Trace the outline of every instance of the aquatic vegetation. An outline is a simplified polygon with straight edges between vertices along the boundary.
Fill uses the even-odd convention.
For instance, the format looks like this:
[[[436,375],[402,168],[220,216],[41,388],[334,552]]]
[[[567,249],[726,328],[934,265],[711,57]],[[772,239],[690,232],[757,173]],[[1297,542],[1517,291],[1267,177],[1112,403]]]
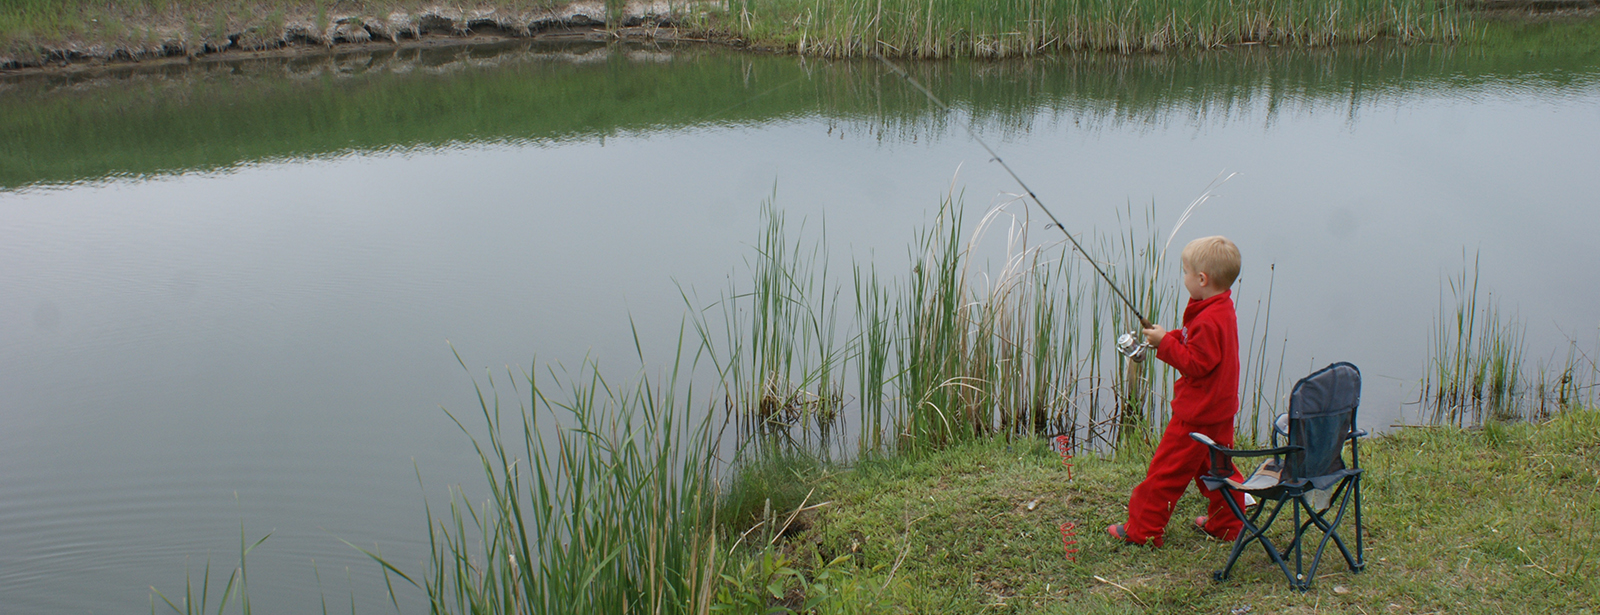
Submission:
[[[1245,355],[1241,364],[1241,381],[1240,416],[1244,416],[1245,408],[1249,409],[1248,427],[1239,425],[1240,436],[1248,433],[1248,442],[1263,443],[1269,439],[1261,437],[1263,428],[1269,429],[1278,414],[1287,410],[1283,385],[1283,357],[1287,349],[1287,338],[1280,340],[1278,358],[1275,362],[1275,372],[1269,379],[1269,347],[1271,340],[1271,308],[1275,278],[1275,264],[1269,266],[1268,288],[1264,302],[1258,301],[1252,320],[1250,331],[1246,338]],[[1269,382],[1272,386],[1272,393],[1268,396],[1267,389]]]
[[[612,384],[587,362],[572,378],[512,373],[510,386],[522,397],[514,409],[502,403],[494,377],[479,392],[482,431],[451,414],[479,451],[489,492],[488,501],[474,505],[460,489],[454,492],[446,514],[427,513],[432,555],[426,576],[403,577],[426,591],[432,613],[529,613],[620,612],[707,613],[725,561],[715,520],[719,488],[716,482],[715,439],[706,413],[697,421],[686,406],[693,393],[677,387],[692,364],[681,362],[659,377],[641,376],[634,384]],[[379,557],[386,569],[399,571]]]
[[[239,565],[231,570],[226,580],[221,583],[220,594],[213,594],[212,569],[209,557],[205,561],[198,591],[190,572],[186,566],[184,592],[174,601],[152,585],[151,589],[151,610],[153,615],[157,611],[156,598],[173,613],[180,615],[204,615],[212,603],[213,596],[217,601],[216,609],[212,612],[220,614],[226,611],[230,602],[239,606],[240,612],[246,615],[252,613],[248,585],[248,554],[271,537],[271,532],[251,543],[247,538],[241,521],[239,550]]]
[[[703,352],[717,367],[725,409],[757,449],[797,450],[824,456],[851,450],[858,455],[939,448],[974,437],[1067,434],[1074,442],[1111,448],[1128,439],[1144,440],[1148,429],[1165,421],[1164,391],[1174,375],[1154,361],[1129,364],[1113,351],[1112,338],[1138,323],[1080,260],[1096,257],[1120,287],[1128,288],[1140,310],[1155,319],[1176,310],[1170,286],[1156,282],[1156,235],[1133,232],[1099,241],[1101,251],[1117,258],[1074,254],[1051,228],[1030,220],[1020,201],[1003,202],[990,209],[968,231],[957,196],[947,196],[930,223],[914,236],[906,275],[882,276],[876,263],[853,263],[851,285],[829,281],[823,240],[800,250],[804,228],[794,238],[770,202],[765,209],[768,222],[745,277],[741,274],[711,307],[692,306]],[[840,440],[841,425],[853,421],[854,447]],[[990,246],[985,239],[1004,230],[1004,246]],[[854,301],[838,299],[853,290]],[[1144,221],[1153,229],[1153,210]]]
[[[1514,420],[1544,420],[1573,408],[1593,406],[1596,383],[1600,381],[1600,367],[1581,347],[1580,341],[1569,337],[1563,361],[1541,361],[1530,370],[1526,357],[1525,326],[1514,312],[1507,313],[1492,292],[1481,286],[1478,256],[1474,256],[1469,269],[1446,281],[1454,304],[1447,306],[1441,289],[1440,313],[1431,336],[1432,352],[1421,385],[1422,418],[1432,423],[1462,426]]]
[[[830,56],[885,55],[926,58],[1019,56],[1082,49],[1126,52],[1218,47],[1242,44],[1327,45],[1391,38],[1407,42],[1451,40],[1462,34],[1462,16],[1455,3],[1436,0],[1331,0],[1320,2],[1294,2],[1283,0],[1162,0],[1133,3],[1081,0],[726,0],[729,19],[741,35],[757,43],[776,42],[799,53]]]

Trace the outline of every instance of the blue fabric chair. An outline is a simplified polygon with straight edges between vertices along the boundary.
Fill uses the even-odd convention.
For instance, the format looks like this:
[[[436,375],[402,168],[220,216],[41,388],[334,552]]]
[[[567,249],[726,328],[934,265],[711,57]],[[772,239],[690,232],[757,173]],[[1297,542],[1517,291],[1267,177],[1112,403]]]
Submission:
[[[1355,427],[1361,386],[1360,371],[1351,363],[1337,362],[1298,381],[1291,392],[1289,412],[1275,421],[1272,449],[1241,451],[1223,447],[1200,433],[1189,435],[1210,448],[1211,473],[1201,479],[1209,489],[1253,495],[1261,504],[1249,515],[1230,496],[1226,502],[1244,525],[1223,568],[1214,573],[1214,581],[1224,581],[1248,543],[1257,541],[1289,580],[1291,589],[1308,590],[1328,542],[1335,543],[1352,572],[1364,570],[1361,517],[1359,439],[1368,433]],[[1295,530],[1288,544],[1279,550],[1266,534],[1285,506],[1290,506]],[[1233,481],[1231,458],[1270,457],[1244,482]],[[1353,512],[1355,546],[1353,554],[1338,531],[1348,512]],[[1308,568],[1305,564],[1306,537],[1319,538]],[[1348,442],[1351,457],[1347,466],[1342,453]],[[1287,445],[1279,446],[1279,436],[1287,437]],[[1285,560],[1294,559],[1293,573]],[[1328,518],[1336,503],[1337,512]]]

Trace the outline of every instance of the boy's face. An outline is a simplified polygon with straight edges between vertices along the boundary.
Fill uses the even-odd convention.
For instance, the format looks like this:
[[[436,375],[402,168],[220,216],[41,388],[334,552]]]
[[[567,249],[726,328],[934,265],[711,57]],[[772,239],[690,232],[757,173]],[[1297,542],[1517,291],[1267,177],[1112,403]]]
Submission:
[[[1182,267],[1183,269],[1183,281],[1186,289],[1193,299],[1204,299],[1217,293],[1210,292],[1209,284],[1210,280],[1210,276],[1203,272],[1196,272],[1185,262]]]

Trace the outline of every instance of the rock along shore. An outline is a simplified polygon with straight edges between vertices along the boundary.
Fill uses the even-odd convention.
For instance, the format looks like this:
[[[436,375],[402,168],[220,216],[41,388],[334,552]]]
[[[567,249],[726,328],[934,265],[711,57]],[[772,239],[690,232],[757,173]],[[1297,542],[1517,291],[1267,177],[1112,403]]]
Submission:
[[[446,45],[487,43],[511,39],[701,41],[708,40],[704,31],[690,36],[678,27],[687,17],[704,18],[700,3],[669,2],[664,0],[632,0],[619,11],[609,11],[602,0],[585,0],[550,9],[509,12],[502,9],[470,10],[439,5],[415,12],[394,11],[378,15],[361,14],[287,15],[276,23],[253,23],[203,34],[176,23],[134,24],[137,35],[120,37],[115,41],[66,41],[42,45],[30,51],[0,51],[0,71],[52,70],[59,67],[178,58],[191,59],[212,54],[271,55],[311,52],[336,46],[382,44],[433,44]],[[724,36],[719,42],[738,42],[736,37]]]

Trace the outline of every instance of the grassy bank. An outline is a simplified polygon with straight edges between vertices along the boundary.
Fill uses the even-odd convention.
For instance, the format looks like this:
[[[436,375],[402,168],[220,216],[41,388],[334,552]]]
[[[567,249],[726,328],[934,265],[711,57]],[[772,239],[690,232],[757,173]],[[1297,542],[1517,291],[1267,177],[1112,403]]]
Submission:
[[[978,57],[1022,56],[1071,50],[1148,51],[1254,44],[1315,46],[1392,39],[1408,42],[1453,40],[1463,33],[1463,16],[1452,0],[1149,0],[1132,4],[1102,0],[623,0],[500,0],[459,8],[414,0],[139,0],[107,4],[85,0],[7,0],[0,4],[0,52],[11,66],[58,60],[122,59],[278,48],[287,45],[325,45],[400,40],[424,35],[463,36],[476,32],[525,37],[553,29],[602,26],[612,31],[631,26],[678,26],[699,38],[825,56]],[[653,29],[649,38],[665,35]]]
[[[1213,583],[1209,574],[1225,559],[1229,545],[1205,539],[1184,521],[1204,512],[1203,500],[1192,493],[1180,502],[1161,550],[1116,545],[1100,528],[1124,519],[1127,496],[1143,475],[1147,458],[1133,454],[1110,458],[1077,456],[1071,479],[1056,454],[1038,440],[974,442],[930,454],[861,462],[850,468],[814,468],[801,479],[815,490],[810,501],[828,504],[800,516],[769,552],[802,576],[768,575],[784,582],[778,605],[800,605],[810,595],[800,579],[819,569],[830,575],[820,592],[832,596],[842,587],[855,588],[856,595],[832,598],[815,612],[1104,613],[1178,612],[1503,613],[1594,613],[1600,600],[1600,562],[1590,551],[1600,532],[1600,412],[1574,412],[1541,424],[1514,424],[1469,431],[1452,428],[1404,429],[1363,444],[1368,569],[1352,575],[1333,554],[1308,594],[1294,593],[1258,549],[1245,553],[1229,582]],[[1069,520],[1078,524],[1077,562],[1066,560],[1058,525]]]
[[[1462,16],[1452,2],[1436,0],[1325,0],[1313,3],[1278,0],[1154,0],[1133,3],[1098,0],[791,0],[730,0],[730,13],[737,13],[738,32],[755,42],[776,43],[802,53],[842,56],[874,54],[931,58],[972,56],[1003,57],[1082,49],[1127,52],[1216,47],[1241,44],[1325,45],[1391,38],[1407,42],[1452,40],[1461,34]]]

